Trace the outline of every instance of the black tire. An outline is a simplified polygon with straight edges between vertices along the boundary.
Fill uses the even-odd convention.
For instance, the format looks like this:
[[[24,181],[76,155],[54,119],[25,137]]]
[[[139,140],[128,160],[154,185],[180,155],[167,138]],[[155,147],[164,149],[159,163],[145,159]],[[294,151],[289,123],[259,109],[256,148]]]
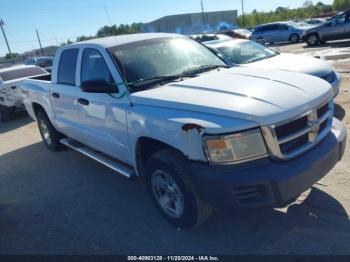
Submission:
[[[41,110],[39,110],[36,114],[39,131],[43,141],[46,147],[50,150],[54,152],[61,150],[64,146],[59,142],[63,135],[56,130],[47,116],[46,113]],[[47,132],[45,131],[43,127],[43,123],[47,128]],[[49,140],[47,136],[47,135],[49,135]]]
[[[306,37],[306,41],[308,46],[315,46],[319,44],[320,43],[320,39],[318,34],[311,34]]]
[[[299,42],[300,40],[300,36],[297,34],[292,34],[289,39],[290,41],[290,42],[294,44]]]
[[[15,111],[15,107],[9,107],[1,105],[0,106],[0,121],[5,122],[7,122],[13,119]]]
[[[193,228],[201,224],[209,217],[213,210],[208,205],[204,203],[200,197],[194,182],[191,176],[190,170],[188,166],[187,161],[182,154],[173,149],[164,149],[153,154],[146,163],[146,179],[148,188],[154,202],[157,207],[161,212],[163,216],[167,221],[176,226],[182,228]],[[159,199],[162,197],[157,197],[156,188],[154,185],[156,177],[164,174],[172,179],[172,185],[176,185],[175,190],[172,186],[173,192],[178,194],[177,190],[180,191],[182,198],[180,197],[183,206],[182,211],[177,216],[168,214],[170,213],[162,207]],[[174,201],[173,206],[177,206]],[[169,203],[168,207],[172,207]],[[163,196],[167,194],[169,193],[164,193]],[[165,188],[169,188],[169,184],[168,186]]]

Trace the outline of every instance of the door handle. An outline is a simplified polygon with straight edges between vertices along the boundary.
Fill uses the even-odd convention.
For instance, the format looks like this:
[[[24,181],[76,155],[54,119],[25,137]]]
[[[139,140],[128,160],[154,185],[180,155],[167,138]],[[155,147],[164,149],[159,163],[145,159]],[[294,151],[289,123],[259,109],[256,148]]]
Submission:
[[[52,93],[52,97],[57,99],[61,97],[60,96],[58,93]]]
[[[89,101],[85,99],[81,98],[79,98],[78,101],[78,103],[82,105],[87,105],[85,106],[89,105]]]

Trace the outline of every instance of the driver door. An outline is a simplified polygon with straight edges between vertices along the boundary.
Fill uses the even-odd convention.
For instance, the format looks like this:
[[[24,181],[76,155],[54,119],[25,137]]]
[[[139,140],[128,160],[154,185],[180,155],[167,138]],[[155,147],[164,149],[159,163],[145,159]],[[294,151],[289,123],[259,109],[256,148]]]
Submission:
[[[79,116],[81,124],[83,143],[91,147],[125,162],[130,162],[129,156],[131,155],[126,152],[129,150],[128,142],[126,113],[129,106],[128,97],[120,92],[118,93],[109,94],[105,93],[91,93],[81,92],[80,96],[77,101],[79,108]],[[103,52],[93,48],[85,48],[82,55],[81,64],[81,77],[80,82],[95,80],[104,80],[111,84],[116,84],[110,69],[115,70],[114,65],[110,58],[102,55]],[[109,59],[110,68],[105,59]]]

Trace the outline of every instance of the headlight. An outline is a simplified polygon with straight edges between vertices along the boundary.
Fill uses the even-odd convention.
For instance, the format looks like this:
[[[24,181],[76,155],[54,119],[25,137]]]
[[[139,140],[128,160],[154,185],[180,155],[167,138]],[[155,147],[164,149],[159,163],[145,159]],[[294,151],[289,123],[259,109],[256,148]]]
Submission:
[[[219,164],[230,163],[238,163],[245,162],[253,160],[264,157],[268,155],[267,151],[260,129],[257,129],[225,136],[208,136],[204,138],[205,149],[207,157],[210,162]]]

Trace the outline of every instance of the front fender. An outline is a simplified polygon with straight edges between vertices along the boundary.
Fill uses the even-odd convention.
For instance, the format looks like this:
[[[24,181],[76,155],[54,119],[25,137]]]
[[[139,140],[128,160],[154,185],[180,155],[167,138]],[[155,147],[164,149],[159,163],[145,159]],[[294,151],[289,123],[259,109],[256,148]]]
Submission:
[[[132,108],[132,111],[128,112],[128,129],[131,149],[133,149],[133,154],[135,157],[136,143],[140,137],[146,137],[154,139],[169,145],[180,151],[189,159],[197,161],[207,161],[203,148],[202,138],[206,134],[224,134],[231,133],[257,127],[257,123],[250,121],[194,112],[147,106],[137,105]]]

